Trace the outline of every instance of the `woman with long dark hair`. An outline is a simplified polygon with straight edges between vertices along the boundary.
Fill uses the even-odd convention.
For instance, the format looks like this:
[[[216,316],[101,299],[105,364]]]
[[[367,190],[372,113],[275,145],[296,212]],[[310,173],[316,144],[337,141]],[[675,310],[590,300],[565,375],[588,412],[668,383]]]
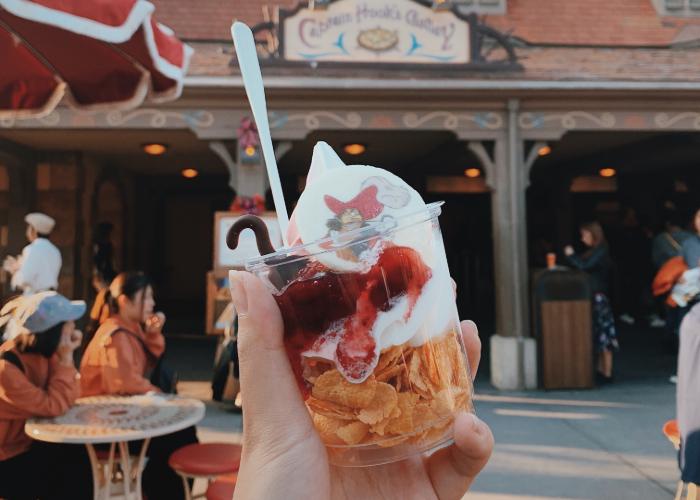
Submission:
[[[81,377],[82,397],[103,394],[141,394],[160,389],[152,384],[146,376],[147,372],[152,369],[165,350],[165,340],[162,333],[165,317],[161,312],[154,312],[155,303],[153,289],[150,279],[144,273],[138,272],[120,273],[113,281],[108,288],[98,295],[93,310],[96,314],[97,328],[87,346],[81,364]]]
[[[164,313],[154,311],[155,304],[153,287],[149,278],[143,272],[130,272],[117,275],[108,288],[98,296],[98,302],[93,308],[100,324],[85,351],[80,366],[82,395],[130,395],[169,390],[154,384],[154,376],[148,377],[148,372],[156,368],[165,350],[165,341],[162,331],[165,320]],[[175,433],[152,439],[147,454],[149,459],[143,474],[143,490],[149,499],[177,500],[185,496],[182,480],[168,465],[169,455],[178,448],[197,441],[196,428],[192,427]]]
[[[612,265],[606,239],[601,225],[595,221],[580,225],[580,232],[581,240],[588,248],[583,254],[576,254],[572,246],[567,246],[564,251],[569,262],[572,266],[589,274],[593,296],[593,331],[596,339],[598,351],[598,376],[600,381],[604,383],[612,382],[613,376],[613,352],[618,351],[619,347],[614,319],[608,296],[609,292],[609,277]]]
[[[84,314],[86,307],[83,301],[72,301],[54,292],[42,292],[34,295],[17,297],[3,307],[0,324],[5,324],[12,319],[20,334],[0,346],[0,497],[10,499],[92,499],[91,469],[86,450],[82,445],[51,444],[34,441],[24,432],[25,420],[34,417],[53,417],[61,415],[69,409],[79,394],[78,375],[72,354],[80,344],[81,334],[75,327],[75,321]]]

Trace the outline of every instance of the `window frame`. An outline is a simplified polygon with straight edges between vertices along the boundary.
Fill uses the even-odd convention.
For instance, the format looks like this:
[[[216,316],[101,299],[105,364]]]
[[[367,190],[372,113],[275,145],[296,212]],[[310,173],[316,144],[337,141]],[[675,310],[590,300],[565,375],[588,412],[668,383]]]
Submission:
[[[463,14],[467,14],[474,13],[478,14],[503,15],[507,13],[507,0],[444,0],[438,6],[438,1],[434,0],[434,7],[439,8],[454,8]]]
[[[700,0],[652,0],[652,3],[660,16],[679,17],[700,17]],[[669,8],[669,3],[677,3],[680,5],[676,7]]]

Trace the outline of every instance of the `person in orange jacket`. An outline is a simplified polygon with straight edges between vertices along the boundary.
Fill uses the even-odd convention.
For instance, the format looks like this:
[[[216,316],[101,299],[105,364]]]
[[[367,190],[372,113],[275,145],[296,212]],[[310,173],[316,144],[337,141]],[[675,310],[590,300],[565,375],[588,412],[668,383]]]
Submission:
[[[148,372],[154,369],[165,351],[165,341],[162,331],[165,320],[164,313],[154,311],[155,303],[153,287],[149,278],[143,272],[124,272],[115,277],[108,288],[99,295],[93,311],[99,320],[99,326],[85,349],[80,368],[82,396],[105,395],[134,395],[161,391],[147,376]],[[147,452],[148,460],[143,476],[143,491],[150,500],[177,500],[185,497],[182,480],[168,464],[169,455],[182,446],[197,442],[196,429],[192,427],[170,434],[152,439]]]
[[[83,301],[71,301],[55,292],[42,292],[34,295],[18,297],[5,305],[1,312],[0,326],[12,319],[20,334],[0,346],[0,498],[13,499],[92,499],[92,485],[91,470],[86,450],[83,446],[51,444],[34,441],[23,431],[26,420],[33,417],[53,417],[61,415],[69,409],[79,394],[79,377],[72,354],[80,344],[82,335],[75,327],[75,321],[84,314],[86,307]]]
[[[144,273],[122,273],[113,280],[109,288],[99,295],[93,310],[100,310],[101,322],[85,350],[81,363],[81,393],[82,397],[107,394],[129,395],[146,393],[151,391],[158,392],[159,388],[153,385],[145,375],[165,352],[165,341],[162,331],[166,316],[161,312],[154,313],[155,304],[153,290],[150,281]]]

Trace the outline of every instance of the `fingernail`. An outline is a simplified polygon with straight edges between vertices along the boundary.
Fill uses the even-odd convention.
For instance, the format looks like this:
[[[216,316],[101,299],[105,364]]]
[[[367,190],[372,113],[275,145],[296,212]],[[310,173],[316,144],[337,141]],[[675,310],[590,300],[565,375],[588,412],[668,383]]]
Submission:
[[[477,326],[475,322],[471,320],[466,320],[467,322],[473,329],[476,333],[478,335],[479,335],[479,331]]]
[[[244,273],[232,270],[229,273],[230,289],[232,300],[237,312],[240,314],[247,314],[248,306],[247,295],[243,281]]]

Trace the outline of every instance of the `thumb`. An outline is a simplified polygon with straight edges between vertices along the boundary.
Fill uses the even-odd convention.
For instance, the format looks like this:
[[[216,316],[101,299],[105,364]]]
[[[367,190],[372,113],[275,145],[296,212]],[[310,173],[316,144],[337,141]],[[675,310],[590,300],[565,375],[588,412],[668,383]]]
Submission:
[[[238,344],[242,405],[246,414],[252,418],[244,418],[244,441],[267,448],[287,445],[297,439],[307,439],[313,428],[311,420],[296,383],[283,342],[283,323],[280,311],[270,292],[260,279],[248,272],[230,271],[229,276],[232,299],[238,315]]]

